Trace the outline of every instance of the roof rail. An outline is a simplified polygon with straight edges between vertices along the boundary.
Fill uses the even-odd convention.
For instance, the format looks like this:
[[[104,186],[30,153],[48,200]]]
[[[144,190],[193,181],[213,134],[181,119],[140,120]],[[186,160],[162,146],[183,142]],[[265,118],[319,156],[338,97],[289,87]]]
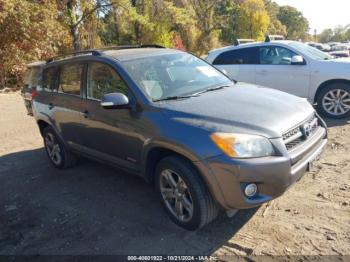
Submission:
[[[282,35],[266,35],[265,40],[265,42],[269,42],[279,40],[285,40],[285,37]]]
[[[256,42],[256,40],[252,39],[235,39],[233,44],[235,45],[233,46],[238,46],[242,44],[251,43]]]
[[[96,56],[100,56],[101,54],[102,53],[97,50],[96,50],[92,49],[94,50],[89,50],[77,51],[64,54],[55,56],[46,60],[46,63],[48,63],[52,62],[56,60],[64,59],[65,58],[77,56],[81,55],[90,54]]]
[[[119,50],[126,49],[143,48],[167,48],[165,47],[160,45],[154,44],[142,44],[140,45],[129,45],[111,46],[104,47],[97,49],[100,50]]]
[[[53,57],[46,60],[46,64],[52,62],[56,60],[82,55],[90,54],[96,56],[100,56],[102,55],[101,51],[110,50],[120,50],[124,49],[143,48],[167,48],[165,47],[160,45],[154,44],[148,44],[142,45],[125,45],[104,47],[96,49],[85,50],[72,52],[56,56]]]

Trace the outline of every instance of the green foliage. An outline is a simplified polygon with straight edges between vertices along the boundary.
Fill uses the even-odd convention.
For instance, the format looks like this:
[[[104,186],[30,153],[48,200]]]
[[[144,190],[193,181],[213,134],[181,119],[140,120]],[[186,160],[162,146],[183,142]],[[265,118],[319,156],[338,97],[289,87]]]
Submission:
[[[241,38],[248,38],[260,40],[263,40],[268,28],[270,21],[270,19],[265,7],[263,0],[245,0],[241,5],[241,9],[242,15],[241,13],[240,18],[238,21],[241,26],[240,27],[239,34]]]
[[[277,15],[277,17],[281,23],[285,26],[286,26],[287,32],[287,38],[296,40],[303,39],[306,37],[309,30],[309,24],[307,20],[300,11],[299,12],[296,8],[289,6],[283,6],[279,8],[279,12]]]
[[[326,29],[319,34],[317,38],[318,38],[318,41],[323,43],[332,42],[340,42],[349,41],[350,39],[350,24],[346,26],[339,26],[334,29]]]

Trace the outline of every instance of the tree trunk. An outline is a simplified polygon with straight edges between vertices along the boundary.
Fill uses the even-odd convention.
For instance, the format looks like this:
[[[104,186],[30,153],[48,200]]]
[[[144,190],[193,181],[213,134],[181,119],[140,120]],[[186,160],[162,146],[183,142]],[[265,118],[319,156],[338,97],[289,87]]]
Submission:
[[[73,47],[75,51],[80,51],[81,49],[80,38],[79,33],[78,26],[75,26],[71,28],[71,33],[73,40]]]

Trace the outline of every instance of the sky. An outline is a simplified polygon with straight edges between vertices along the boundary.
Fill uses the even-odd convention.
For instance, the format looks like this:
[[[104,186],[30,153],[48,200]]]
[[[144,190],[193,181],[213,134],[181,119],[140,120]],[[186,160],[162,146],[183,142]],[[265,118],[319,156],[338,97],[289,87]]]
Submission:
[[[273,0],[280,5],[289,5],[295,7],[301,11],[305,17],[309,20],[310,26],[310,31],[313,35],[315,29],[317,29],[317,33],[319,33],[323,30],[329,28],[333,28],[339,25],[345,25],[350,24],[350,0]]]

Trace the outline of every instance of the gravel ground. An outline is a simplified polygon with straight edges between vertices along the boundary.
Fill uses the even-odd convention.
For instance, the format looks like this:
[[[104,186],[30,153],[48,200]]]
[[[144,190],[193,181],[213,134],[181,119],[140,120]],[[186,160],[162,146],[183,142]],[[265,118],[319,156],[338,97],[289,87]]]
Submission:
[[[221,217],[212,224],[197,232],[188,232],[177,227],[167,218],[151,186],[146,184],[143,180],[107,166],[85,160],[76,167],[63,171],[57,170],[50,165],[44,151],[42,141],[33,118],[26,115],[24,106],[19,93],[0,95],[0,254],[174,254],[229,255],[350,255],[350,120],[328,121],[330,140],[326,151],[315,166],[315,170],[305,175],[300,181],[281,197],[257,209],[241,211],[233,218]]]

